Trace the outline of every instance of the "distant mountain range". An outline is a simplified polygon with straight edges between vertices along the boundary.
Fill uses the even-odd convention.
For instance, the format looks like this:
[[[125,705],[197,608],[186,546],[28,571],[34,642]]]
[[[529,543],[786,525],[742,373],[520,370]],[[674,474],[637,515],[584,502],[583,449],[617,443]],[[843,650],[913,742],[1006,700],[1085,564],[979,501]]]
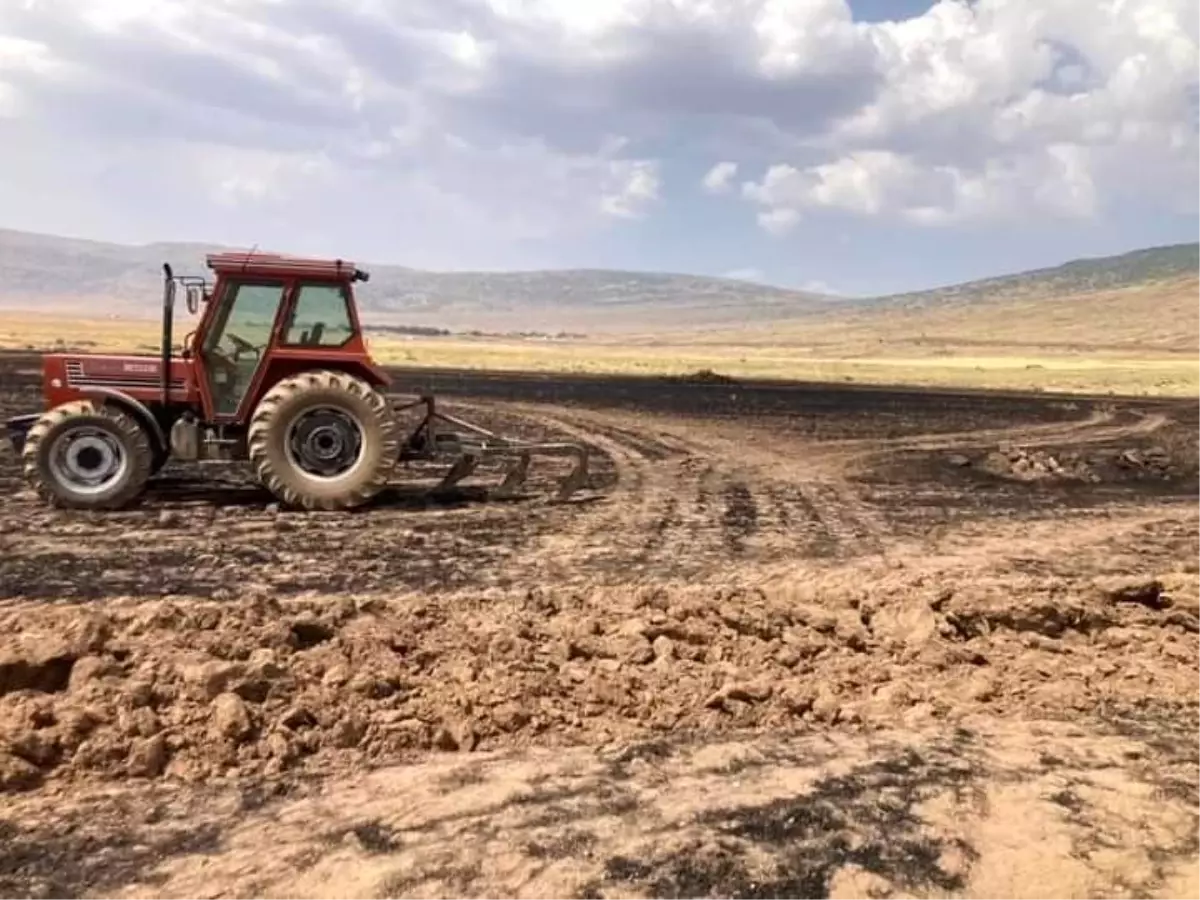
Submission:
[[[861,299],[838,298],[729,279],[676,274],[599,270],[556,270],[521,272],[433,272],[354,260],[372,273],[370,282],[358,289],[365,320],[381,325],[405,325],[462,331],[619,333],[729,327],[745,322],[760,324],[889,307],[909,309],[1124,288],[1145,282],[1195,277],[1200,267],[1200,245],[1193,243],[1146,249],[1116,256],[1072,261],[1059,266],[909,294]],[[156,316],[162,263],[169,260],[178,272],[205,273],[204,254],[225,248],[215,245],[166,243],[132,246],[0,229],[0,309],[53,309],[80,315]]]
[[[686,275],[598,270],[556,270],[521,272],[434,272],[353,260],[371,273],[369,283],[355,287],[366,321],[452,329],[514,332],[654,330],[685,323],[716,326],[738,323],[744,316],[758,322],[816,311],[830,300],[824,296],[728,279]],[[163,261],[171,262],[176,272],[208,273],[203,260],[207,253],[230,248],[214,245],[167,243],[129,246],[0,229],[0,308],[38,309],[51,307],[81,314],[157,315]]]
[[[1012,300],[1028,297],[1056,295],[1061,296],[1112,290],[1200,275],[1200,243],[1187,243],[1148,248],[1110,256],[1074,260],[1055,266],[910,293],[893,295],[871,301],[917,308],[959,302],[975,303],[996,299]]]

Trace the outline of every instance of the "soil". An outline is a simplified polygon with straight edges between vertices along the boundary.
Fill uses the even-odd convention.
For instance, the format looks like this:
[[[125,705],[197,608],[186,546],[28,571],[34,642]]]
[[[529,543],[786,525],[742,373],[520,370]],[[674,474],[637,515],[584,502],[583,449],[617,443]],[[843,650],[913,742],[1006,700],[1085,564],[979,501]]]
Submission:
[[[102,515],[49,510],[29,495],[8,447],[0,455],[0,891],[10,896],[1159,896],[1196,896],[1198,769],[1197,405],[1193,402],[944,393],[823,386],[396,371],[397,389],[440,394],[452,411],[509,433],[584,440],[592,450],[589,487],[565,504],[546,499],[567,462],[535,461],[526,496],[493,502],[477,487],[431,497],[434,472],[398,470],[396,485],[367,509],[348,514],[283,511],[239,466],[167,466],[136,508]],[[35,358],[0,356],[0,417],[39,409]]]

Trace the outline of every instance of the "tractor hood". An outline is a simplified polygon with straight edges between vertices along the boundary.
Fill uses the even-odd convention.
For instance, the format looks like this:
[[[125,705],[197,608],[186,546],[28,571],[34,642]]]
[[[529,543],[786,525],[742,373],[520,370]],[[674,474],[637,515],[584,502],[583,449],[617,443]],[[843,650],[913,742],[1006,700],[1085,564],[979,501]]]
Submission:
[[[130,391],[161,388],[162,360],[156,356],[124,355],[102,355],[82,353],[59,353],[46,355],[43,360],[43,386],[49,390],[64,389],[78,391],[88,388],[107,388]],[[191,364],[186,359],[172,359],[170,386],[172,391],[186,389],[191,380]]]
[[[163,363],[160,357],[136,355],[115,355],[64,352],[43,356],[42,368],[43,396],[46,410],[66,402],[91,397],[122,395],[144,403],[161,401]],[[197,396],[192,363],[188,359],[172,358],[170,366],[169,394],[171,402],[186,403],[194,401]]]
[[[117,355],[62,352],[48,354],[42,357],[42,385],[45,411],[71,401],[90,398],[95,399],[124,400],[128,405],[136,407],[161,402],[163,362],[159,357],[143,355]],[[181,358],[172,358],[170,365],[169,393],[171,402],[184,404],[197,402],[197,393],[191,361]],[[42,413],[33,413],[14,417],[5,423],[8,437],[19,454],[25,442],[25,436]]]

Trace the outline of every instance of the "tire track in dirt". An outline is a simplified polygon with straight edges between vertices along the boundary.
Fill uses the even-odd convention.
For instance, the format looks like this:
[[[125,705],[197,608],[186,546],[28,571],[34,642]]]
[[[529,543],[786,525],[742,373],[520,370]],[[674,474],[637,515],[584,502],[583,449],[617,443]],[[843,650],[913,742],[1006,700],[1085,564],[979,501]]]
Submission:
[[[922,508],[946,510],[945,503],[952,501],[966,512],[974,507],[989,508],[985,498],[973,505],[970,492],[960,490],[950,497],[945,488],[933,483],[926,491],[914,484],[877,485],[868,478],[880,465],[901,454],[969,452],[1011,444],[1027,448],[1066,446],[1077,447],[1140,439],[1172,424],[1174,420],[1161,412],[1105,405],[1069,422],[922,434],[887,439],[807,440],[754,423],[749,427],[714,422],[704,433],[708,449],[720,458],[736,458],[741,468],[757,470],[753,480],[775,494],[766,500],[782,523],[801,509],[816,540],[799,551],[808,555],[845,556],[880,553],[897,540],[894,510],[914,501]],[[768,528],[763,534],[781,545],[777,552],[798,551],[796,540],[781,539]],[[779,530],[785,533],[798,530],[788,522]]]
[[[720,496],[725,477],[712,460],[692,458],[692,465],[684,467],[688,473],[691,480],[689,484],[691,500],[690,505],[693,514],[684,524],[684,530],[679,538],[689,546],[701,546],[710,532],[711,522],[720,510]]]
[[[691,575],[735,565],[807,556],[853,555],[879,551],[884,525],[849,485],[841,484],[814,465],[797,465],[797,443],[793,440],[785,453],[774,453],[746,442],[744,435],[736,440],[664,419],[639,420],[627,414],[520,406],[513,411],[545,428],[591,444],[615,460],[618,482],[602,502],[603,512],[583,514],[563,532],[547,538],[542,555],[569,554],[575,559],[570,568],[631,575]]]
[[[727,485],[724,491],[725,504],[722,519],[726,544],[733,553],[740,554],[745,551],[745,541],[758,531],[758,506],[752,493],[744,482],[737,481]]]
[[[866,501],[864,490],[846,481],[844,463],[848,456],[844,448],[829,448],[825,442],[751,433],[718,425],[702,433],[707,452],[727,465],[723,475],[746,483],[753,495],[760,523],[753,542],[759,558],[772,558],[781,555],[855,555],[881,551],[888,528],[879,511]],[[693,423],[687,426],[689,436],[700,433]]]
[[[931,450],[955,451],[990,446],[1000,443],[1020,444],[1027,447],[1045,447],[1063,443],[1084,444],[1132,438],[1152,433],[1170,422],[1169,417],[1161,413],[1144,413],[1139,410],[1096,410],[1086,418],[1071,422],[1008,428],[908,436],[900,438],[877,440],[830,441],[826,446],[844,451],[862,447],[869,454]]]
[[[626,578],[629,574],[652,575],[667,571],[687,573],[707,569],[719,547],[713,536],[712,510],[698,509],[696,501],[702,492],[695,466],[704,464],[712,476],[719,478],[719,461],[709,458],[704,447],[688,440],[673,440],[670,445],[641,427],[615,423],[591,416],[555,416],[552,421],[566,421],[579,430],[581,439],[592,440],[597,434],[623,449],[625,456],[618,464],[618,485],[624,480],[625,472],[631,469],[637,474],[631,490],[608,497],[606,514],[602,520],[580,523],[586,528],[584,540],[590,545],[603,547],[602,568]],[[689,548],[681,554],[681,542]]]
[[[544,578],[576,583],[592,581],[596,573],[626,567],[648,543],[652,546],[668,528],[675,498],[661,488],[661,477],[653,467],[654,458],[664,458],[659,447],[619,430],[577,423],[574,416],[552,415],[538,407],[515,406],[511,409],[526,421],[542,429],[584,443],[608,458],[616,468],[616,481],[594,505],[586,508],[571,504],[574,514],[552,533],[543,537],[538,547],[532,550],[531,562]]]
[[[989,498],[931,483],[926,488],[903,481],[892,484],[869,477],[880,464],[899,453],[948,452],[1012,442],[1032,446],[1112,441],[1143,436],[1173,421],[1161,413],[1104,405],[1070,422],[923,434],[874,441],[805,439],[786,427],[768,431],[761,421],[731,423],[615,410],[588,410],[536,404],[506,404],[504,409],[536,424],[538,428],[588,442],[613,461],[615,470],[609,494],[587,512],[554,521],[562,526],[528,545],[542,556],[555,557],[548,570],[560,572],[568,558],[576,580],[638,578],[663,575],[691,576],[738,566],[805,558],[847,558],[879,554],[922,531],[981,514],[989,507]],[[914,517],[903,512],[912,507],[922,512]]]
[[[411,589],[429,592],[562,581],[575,586],[714,574],[766,564],[868,556],[899,547],[911,539],[935,543],[943,527],[976,518],[1056,516],[1057,493],[1016,486],[1002,493],[962,482],[942,483],[903,460],[874,480],[857,478],[908,447],[933,453],[1002,441],[1037,446],[1143,437],[1183,416],[1127,406],[1102,407],[1068,422],[934,433],[892,439],[842,440],[811,436],[802,414],[702,420],[693,415],[457,398],[451,405],[499,431],[534,437],[568,436],[595,447],[592,479],[579,501],[560,506],[542,499],[571,462],[551,457],[534,463],[527,500],[486,502],[477,486],[499,483],[495,466],[482,466],[460,501],[426,502],[417,489],[445,472],[398,472],[396,495],[362,515],[313,516],[275,509],[270,495],[239,469],[178,466],[153,485],[145,507],[102,517],[51,512],[15,492],[7,508],[21,541],[0,565],[0,598],[102,598],[125,595],[229,596],[249,586],[288,595],[321,588],[366,593]],[[0,456],[0,476],[8,486],[20,485],[11,458]],[[1126,503],[1129,495],[1103,485],[1106,504]]]
[[[1041,423],[1020,424],[1016,422],[998,427],[913,432],[895,436],[874,434],[863,437],[824,436],[811,441],[812,445],[830,453],[845,454],[859,448],[918,449],[930,446],[950,448],[1017,438],[1035,440],[1042,437],[1053,441],[1071,436],[1080,430],[1109,425],[1116,421],[1118,416],[1135,414],[1130,410],[1119,410],[1114,407],[1100,407],[1077,418]],[[781,432],[772,424],[766,427],[759,423],[737,423],[744,442],[746,430],[752,431],[754,444],[782,440],[793,443],[796,436]],[[1149,414],[1164,419],[1159,413]]]

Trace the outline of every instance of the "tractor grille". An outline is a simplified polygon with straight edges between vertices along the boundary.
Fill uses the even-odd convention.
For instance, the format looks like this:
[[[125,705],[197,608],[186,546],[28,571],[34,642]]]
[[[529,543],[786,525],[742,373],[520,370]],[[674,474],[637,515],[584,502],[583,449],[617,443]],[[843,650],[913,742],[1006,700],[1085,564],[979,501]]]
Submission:
[[[118,388],[125,389],[152,388],[160,386],[160,377],[156,374],[123,373],[118,375],[89,375],[84,372],[83,363],[77,360],[68,360],[65,365],[68,386],[75,388]],[[173,390],[183,390],[187,385],[183,379],[175,378],[170,381],[169,388]]]

